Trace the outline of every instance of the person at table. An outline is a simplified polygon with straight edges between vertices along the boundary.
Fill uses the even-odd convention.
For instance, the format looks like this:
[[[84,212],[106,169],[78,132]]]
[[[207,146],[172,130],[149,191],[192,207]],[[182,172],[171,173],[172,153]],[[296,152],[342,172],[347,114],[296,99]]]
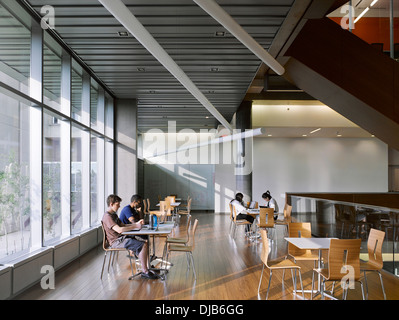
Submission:
[[[266,192],[262,194],[262,199],[264,200],[264,204],[261,205],[264,206],[268,208],[272,208],[274,209],[274,213],[278,213],[279,212],[279,208],[277,203],[275,199],[271,196],[271,194],[269,190],[266,191]]]
[[[242,193],[238,193],[235,195],[235,199],[234,199],[230,202],[235,208],[237,215],[236,219],[239,220],[244,220],[244,219],[248,221],[252,224],[254,221],[254,217],[248,214],[243,202],[243,197],[244,197]],[[245,225],[247,236],[250,230],[251,226],[251,225]]]
[[[136,194],[131,197],[130,204],[126,205],[122,210],[119,217],[121,221],[125,224],[136,223],[143,218],[142,213],[142,198],[140,195]]]
[[[132,255],[135,254],[140,260],[142,268],[142,277],[149,279],[157,279],[156,275],[149,271],[148,260],[148,241],[136,238],[135,236],[130,236],[122,235],[123,232],[140,229],[144,223],[144,219],[137,222],[128,224],[124,224],[118,217],[117,212],[119,210],[122,199],[116,195],[112,194],[107,197],[107,204],[108,208],[103,217],[102,220],[107,239],[111,248],[125,248],[130,251]]]

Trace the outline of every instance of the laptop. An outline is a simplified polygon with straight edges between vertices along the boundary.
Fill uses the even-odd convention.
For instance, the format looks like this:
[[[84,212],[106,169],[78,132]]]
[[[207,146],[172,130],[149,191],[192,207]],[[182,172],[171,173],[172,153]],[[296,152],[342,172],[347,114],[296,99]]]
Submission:
[[[249,206],[248,209],[255,209],[256,202],[255,201],[251,201]]]

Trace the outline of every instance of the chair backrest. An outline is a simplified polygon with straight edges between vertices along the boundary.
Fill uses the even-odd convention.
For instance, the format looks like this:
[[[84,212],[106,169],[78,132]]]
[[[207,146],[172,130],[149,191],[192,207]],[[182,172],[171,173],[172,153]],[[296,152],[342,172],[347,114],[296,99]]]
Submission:
[[[274,220],[274,208],[262,208],[261,206],[259,214],[259,227],[262,228],[273,228],[275,223]]]
[[[291,222],[291,216],[292,210],[292,206],[286,203],[284,207],[283,213],[284,215],[284,220],[287,222]]]
[[[262,262],[268,267],[268,262],[269,248],[269,244],[268,240],[267,233],[266,229],[261,229],[260,231],[262,240],[262,244],[261,257]]]
[[[191,197],[188,201],[187,208],[187,212],[190,213],[191,209],[191,203],[192,201]]]
[[[383,265],[382,251],[382,247],[385,236],[385,232],[375,229],[371,228],[370,231],[367,244],[369,260],[369,263],[373,265],[377,268],[382,269]]]
[[[103,221],[101,221],[102,228],[103,234],[103,248],[105,251],[109,250],[110,246],[106,236],[106,233],[104,227]]]
[[[305,238],[311,238],[311,223],[309,222],[299,222],[297,223],[289,223],[288,226],[288,231],[289,237],[296,238],[300,237]],[[301,249],[290,243],[288,243],[288,251],[291,255],[295,256],[303,255],[311,252],[311,250]]]
[[[167,210],[167,202],[165,201],[161,201],[159,202],[160,204],[159,211],[163,212]]]
[[[189,242],[190,236],[190,231],[189,233],[190,227],[191,217],[193,216],[189,215],[188,215],[186,227],[187,237],[187,242]]]
[[[195,219],[194,224],[192,230],[192,238],[191,236],[192,242],[191,244],[192,250],[194,250],[195,244],[195,234],[197,229],[198,223],[198,219]]]
[[[146,204],[147,209],[146,213],[149,213],[150,211],[150,202],[149,198],[142,200],[147,203]]]
[[[146,199],[143,199],[142,203],[143,203],[142,209],[142,213],[145,214],[146,214],[148,210],[147,206],[147,202]]]
[[[176,196],[175,195],[171,195],[166,198],[169,198],[171,203],[174,203],[176,198]]]
[[[165,197],[164,201],[165,205],[165,210],[168,210],[166,209],[171,208],[171,202],[172,202],[170,197]],[[162,202],[161,200],[160,203]]]
[[[360,253],[361,239],[331,239],[328,257],[328,269],[329,275],[328,279],[338,281],[342,279],[348,272],[354,277],[348,280],[358,280],[360,277]],[[344,266],[350,267],[345,271]]]
[[[232,204],[230,203],[229,202],[230,212],[230,219],[233,221],[235,221],[234,217],[233,208]]]

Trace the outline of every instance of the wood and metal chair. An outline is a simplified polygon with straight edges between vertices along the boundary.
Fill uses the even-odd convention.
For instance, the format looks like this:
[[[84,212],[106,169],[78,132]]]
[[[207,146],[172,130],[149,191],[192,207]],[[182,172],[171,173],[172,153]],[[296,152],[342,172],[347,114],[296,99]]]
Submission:
[[[192,200],[191,197],[188,201],[187,205],[186,210],[182,209],[181,208],[178,212],[179,215],[185,215],[190,216],[191,214],[191,204]]]
[[[360,253],[361,239],[331,239],[328,257],[328,268],[321,268],[313,269],[313,271],[321,276],[322,280],[322,284],[320,285],[322,298],[324,299],[325,295],[324,289],[326,281],[334,281],[332,282],[340,281],[341,285],[344,284],[343,291],[343,299],[346,301],[349,287],[354,288],[354,282],[359,282],[361,285],[363,301],[365,298],[363,285],[360,274]],[[312,282],[312,293],[314,288],[314,276]],[[333,288],[331,294],[333,294]],[[313,298],[313,292],[312,294],[312,300]]]
[[[237,213],[235,207],[235,206],[230,203],[230,207],[233,217],[233,221],[232,219],[233,225],[233,238],[235,238],[236,234],[237,225],[238,226],[251,226],[252,224],[248,221],[244,219],[237,219]]]
[[[138,266],[138,262],[137,257],[132,257],[129,250],[125,248],[114,248],[110,247],[106,234],[103,223],[101,220],[103,235],[103,249],[105,252],[100,279],[102,279],[105,264],[108,252],[109,254],[108,267],[107,271],[109,272],[110,265],[114,263],[115,261],[115,256],[118,252],[123,251],[127,252],[127,255],[129,259],[132,275],[133,278],[135,276],[131,259],[135,259],[136,270],[137,272]]]
[[[286,258],[292,258],[296,264],[299,261],[314,261],[314,269],[319,259],[318,254],[312,252],[312,250],[308,250],[300,249],[294,245],[288,242],[288,254]],[[299,238],[312,238],[311,231],[311,223],[308,222],[302,223],[303,222],[293,223],[292,222],[288,224],[288,231],[289,237],[294,238],[298,237]]]
[[[166,258],[166,262],[170,261],[169,260],[169,256],[171,252],[182,252],[187,254],[185,255],[189,255],[189,259],[187,256],[187,260],[188,268],[189,269],[191,264],[193,271],[194,277],[196,280],[196,274],[193,256],[193,252],[195,247],[195,236],[198,225],[198,220],[197,218],[194,222],[191,232],[190,243],[190,245],[172,244],[172,243],[168,245]]]
[[[288,226],[292,219],[291,220],[292,206],[287,204],[286,204],[284,209],[283,212],[284,215],[282,220],[277,219],[275,222],[276,226],[278,225],[282,225],[285,226],[285,231],[287,235],[289,235]]]
[[[368,254],[368,258],[369,258],[367,262],[360,261],[360,269],[364,274],[365,283],[366,289],[366,297],[368,300],[368,289],[366,273],[369,272],[377,272],[379,276],[382,290],[385,301],[386,297],[382,276],[380,271],[383,267],[382,248],[383,243],[385,236],[385,232],[372,228],[370,231],[367,244]]]
[[[171,236],[166,237],[165,243],[164,246],[164,251],[163,256],[165,257],[167,253],[167,248],[168,244],[173,244],[186,245],[189,243],[190,239],[190,229],[191,215],[187,217],[186,232],[186,237],[169,237]]]
[[[262,208],[261,206],[259,213],[259,222],[257,225],[258,229],[267,229],[271,231],[275,231],[274,209],[275,208]],[[272,234],[274,235],[270,235],[270,239],[273,240],[275,233],[275,232]],[[272,233],[272,232],[267,233],[269,234]]]
[[[268,261],[269,251],[269,245],[266,228],[260,230],[262,242],[261,258],[263,265],[258,287],[258,293],[259,295],[262,278],[264,271],[265,267],[269,269],[270,273],[267,291],[265,300],[269,299],[268,298],[272,277],[273,271],[278,270],[285,270],[290,269],[292,274],[295,270],[295,275],[292,276],[294,288],[296,288],[296,273],[298,270],[299,275],[303,299],[304,297],[304,293],[301,272],[301,267],[297,265],[291,261],[286,259],[279,261],[273,260],[275,261]]]

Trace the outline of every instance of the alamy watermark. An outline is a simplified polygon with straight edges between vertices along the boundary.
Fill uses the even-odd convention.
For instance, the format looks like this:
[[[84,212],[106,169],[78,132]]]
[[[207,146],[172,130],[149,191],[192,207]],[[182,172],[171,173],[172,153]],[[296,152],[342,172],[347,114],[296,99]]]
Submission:
[[[55,29],[55,9],[54,7],[49,5],[46,5],[41,8],[40,13],[42,17],[41,20],[41,28],[45,30],[50,29]]]
[[[220,131],[213,129],[201,129],[198,133],[191,129],[184,129],[176,131],[176,121],[168,121],[168,131],[165,132],[160,129],[151,129],[143,134],[143,143],[144,157],[148,163],[155,164],[218,164],[235,165],[235,175],[245,175],[252,172],[252,155],[253,139],[252,130],[243,131],[234,129],[231,133],[227,128]]]
[[[43,265],[41,269],[41,274],[45,274],[41,279],[40,285],[43,290],[54,290],[55,288],[55,271],[53,266],[49,265]]]

